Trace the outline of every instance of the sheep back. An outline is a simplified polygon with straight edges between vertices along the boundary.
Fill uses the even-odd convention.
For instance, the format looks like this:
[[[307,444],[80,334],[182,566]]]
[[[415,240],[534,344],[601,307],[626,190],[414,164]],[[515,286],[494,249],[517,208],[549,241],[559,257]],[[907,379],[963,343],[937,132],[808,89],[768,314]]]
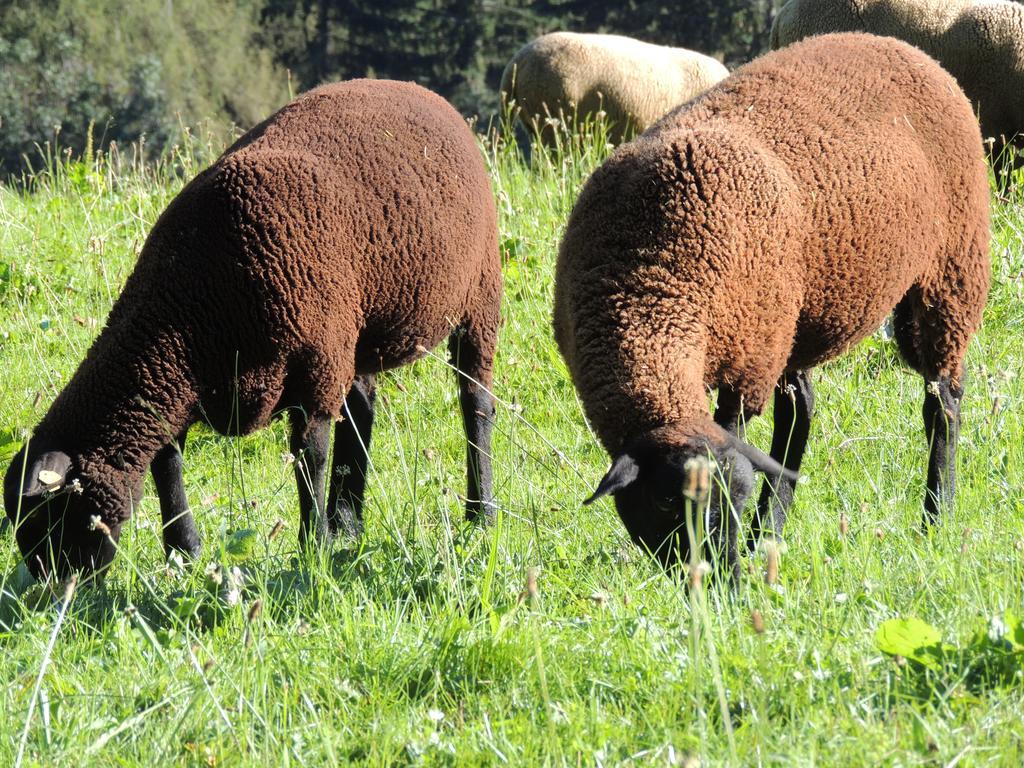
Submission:
[[[264,426],[276,410],[286,405],[336,417],[353,376],[394,367],[413,360],[471,318],[495,335],[501,289],[495,208],[483,157],[465,120],[442,98],[412,83],[357,80],[320,87],[298,98],[245,135],[187,185],[159,217],[105,327],[68,387],[61,393],[37,431],[59,433],[59,442],[72,448],[108,450],[116,424],[97,424],[96,413],[125,412],[124,402],[143,392],[163,421],[177,426],[196,414],[224,433],[245,433]],[[132,444],[130,435],[120,435],[112,442]]]
[[[789,0],[780,10],[773,24],[771,35],[771,48],[779,48],[813,35],[831,32],[861,31],[898,38],[920,48],[941,63],[956,79],[978,110],[984,136],[1007,141],[1024,131],[1024,6],[1008,0]]]
[[[740,69],[707,94],[670,113],[634,141],[619,148],[588,180],[569,219],[556,267],[554,320],[556,337],[595,432],[613,456],[636,434],[670,423],[707,416],[706,389],[727,385],[742,397],[749,414],[762,411],[783,371],[808,368],[843,352],[871,333],[914,285],[928,301],[951,308],[934,352],[956,380],[967,343],[979,322],[988,287],[988,185],[980,135],[970,105],[952,78],[922,52],[893,39],[850,34],[817,37],[765,56]]]
[[[549,143],[553,142],[553,132],[545,127],[545,117],[582,120],[604,110],[609,126],[611,140],[618,142],[634,131],[642,131],[671,109],[705,91],[729,74],[725,67],[715,59],[693,51],[650,44],[624,36],[557,32],[536,38],[517,52],[504,71],[501,91],[507,101],[513,100],[522,121]]]

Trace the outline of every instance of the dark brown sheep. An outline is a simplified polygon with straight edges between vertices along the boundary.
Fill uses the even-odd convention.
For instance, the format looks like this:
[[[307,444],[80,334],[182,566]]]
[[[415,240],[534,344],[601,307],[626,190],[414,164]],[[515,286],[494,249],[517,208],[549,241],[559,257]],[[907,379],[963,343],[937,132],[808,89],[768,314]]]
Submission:
[[[440,97],[414,84],[363,80],[325,86],[305,94],[249,132],[182,190],[157,221],[100,337],[8,470],[4,487],[6,513],[15,523],[18,543],[35,574],[104,568],[114,555],[114,545],[137,500],[146,468],[152,464],[170,547],[192,552],[199,546],[182,487],[180,451],[190,424],[203,420],[224,434],[244,434],[265,426],[276,413],[289,410],[301,512],[300,541],[321,541],[340,530],[358,531],[372,415],[375,373],[411,362],[447,336],[459,377],[461,406],[468,443],[468,516],[491,514],[490,433],[495,405],[489,391],[499,320],[501,282],[494,201],[482,156],[464,119]],[[339,418],[344,400],[346,417],[336,426],[334,464],[326,510],[323,500],[330,425]]]
[[[858,33],[813,38],[745,65],[701,98],[672,112],[632,143],[622,147],[587,181],[569,221],[556,266],[554,330],[590,422],[614,462],[592,498],[611,493],[631,536],[669,565],[691,556],[684,516],[684,489],[700,489],[695,458],[712,453],[728,490],[713,494],[707,512],[709,550],[738,575],[737,530],[740,512],[752,486],[752,468],[767,473],[754,527],[780,537],[810,425],[813,396],[807,370],[850,349],[877,328],[892,309],[900,351],[926,381],[924,418],[930,449],[925,506],[929,520],[952,501],[964,354],[981,318],[989,282],[989,193],[981,135],[970,104],[952,78],[927,56],[903,42]],[[741,441],[742,417],[761,413],[775,393],[775,430],[770,457]],[[708,389],[718,389],[716,415],[709,413]]]

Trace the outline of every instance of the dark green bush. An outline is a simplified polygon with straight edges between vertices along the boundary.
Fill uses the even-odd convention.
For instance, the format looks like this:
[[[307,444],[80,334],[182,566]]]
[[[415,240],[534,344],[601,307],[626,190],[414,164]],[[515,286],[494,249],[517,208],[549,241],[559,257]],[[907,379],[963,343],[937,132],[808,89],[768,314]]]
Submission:
[[[287,100],[286,78],[270,51],[260,46],[254,37],[261,3],[226,0],[136,0],[130,3],[100,0],[11,0],[0,7],[0,162],[4,175],[24,169],[23,157],[38,165],[37,145],[55,138],[61,146],[84,151],[90,130],[100,144],[115,140],[124,144],[145,137],[147,145],[157,150],[177,135],[180,125],[206,120],[249,127]]]

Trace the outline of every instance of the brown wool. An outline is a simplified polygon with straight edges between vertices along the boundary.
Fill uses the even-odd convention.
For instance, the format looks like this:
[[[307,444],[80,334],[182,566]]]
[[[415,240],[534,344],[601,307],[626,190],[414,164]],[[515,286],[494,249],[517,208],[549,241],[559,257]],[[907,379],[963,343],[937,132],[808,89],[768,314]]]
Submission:
[[[778,13],[771,31],[771,48],[779,48],[810,36],[829,32],[860,31],[895,37],[916,46],[940,62],[956,79],[972,102],[978,106],[983,135],[997,139],[994,152],[1002,151],[1000,137],[1010,138],[1024,131],[1024,5],[1006,0],[789,0]]]
[[[354,377],[409,363],[461,326],[476,345],[480,360],[464,361],[464,371],[489,388],[498,329],[501,281],[495,207],[484,159],[465,120],[442,98],[414,84],[380,80],[357,80],[323,86],[306,93],[248,132],[182,190],[157,220],[100,336],[34,432],[30,452],[60,451],[70,456],[71,474],[82,481],[87,503],[116,536],[140,491],[144,474],[157,451],[191,424],[202,421],[227,434],[244,434],[263,427],[282,409],[300,409],[312,418],[337,418]],[[9,476],[5,490],[9,515],[14,515],[19,479]]]
[[[716,387],[740,398],[748,416],[762,412],[783,372],[807,369],[842,354],[873,332],[899,303],[909,312],[908,341],[900,347],[927,381],[946,376],[958,387],[966,346],[980,322],[989,284],[989,189],[979,129],[968,101],[950,76],[922,52],[896,40],[855,34],[821,36],[767,55],[736,71],[705,95],[672,112],[636,140],[619,148],[586,182],[568,223],[556,267],[554,332],[594,431],[613,457],[639,435],[654,429],[673,442],[704,436],[716,444],[721,431],[711,420],[706,392]]]

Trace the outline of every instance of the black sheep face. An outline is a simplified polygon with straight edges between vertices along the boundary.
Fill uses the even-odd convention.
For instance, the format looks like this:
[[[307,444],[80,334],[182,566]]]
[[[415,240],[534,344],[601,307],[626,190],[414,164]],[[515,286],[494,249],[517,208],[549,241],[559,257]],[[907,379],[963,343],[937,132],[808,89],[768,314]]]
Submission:
[[[76,476],[70,457],[59,451],[34,451],[26,458],[26,449],[22,448],[11,463],[4,481],[4,502],[7,515],[13,526],[17,543],[29,569],[36,578],[43,580],[52,577],[63,580],[75,572],[86,574],[102,571],[111,563],[121,526],[107,526],[101,513],[102,506],[88,483],[82,483]]]
[[[791,474],[767,455],[731,436],[715,435],[725,443],[712,447],[710,441],[697,438],[669,444],[654,434],[642,437],[617,456],[593,495],[583,503],[588,504],[605,495],[613,495],[617,511],[633,541],[657,558],[666,569],[673,571],[691,561],[691,540],[697,543],[701,558],[708,557],[734,569],[736,556],[729,544],[736,534],[726,535],[729,525],[735,528],[753,487],[755,469],[772,475]]]

